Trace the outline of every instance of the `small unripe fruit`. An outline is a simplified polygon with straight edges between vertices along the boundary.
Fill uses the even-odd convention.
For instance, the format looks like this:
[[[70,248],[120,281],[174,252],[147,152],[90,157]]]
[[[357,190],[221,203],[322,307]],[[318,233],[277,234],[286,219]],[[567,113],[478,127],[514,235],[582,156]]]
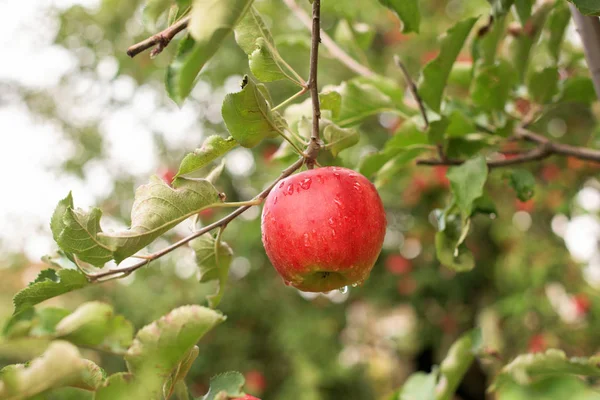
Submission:
[[[375,188],[368,179],[352,170],[336,167],[324,167],[303,172],[282,180],[271,192],[267,198],[262,215],[262,240],[267,254],[272,264],[287,284],[304,291],[315,292],[324,292],[352,285],[361,284],[368,276],[381,250],[385,234],[386,218],[381,200]]]

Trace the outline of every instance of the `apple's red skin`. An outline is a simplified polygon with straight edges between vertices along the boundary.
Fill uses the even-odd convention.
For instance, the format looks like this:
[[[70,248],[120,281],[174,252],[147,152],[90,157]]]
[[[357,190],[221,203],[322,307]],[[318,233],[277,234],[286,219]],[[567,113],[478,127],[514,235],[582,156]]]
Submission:
[[[286,283],[304,291],[323,292],[354,284],[361,284],[369,275],[382,247],[386,228],[386,218],[382,202],[375,188],[367,178],[352,170],[336,167],[326,167],[306,171],[284,179],[273,189],[267,198],[262,215],[262,241],[270,261]]]

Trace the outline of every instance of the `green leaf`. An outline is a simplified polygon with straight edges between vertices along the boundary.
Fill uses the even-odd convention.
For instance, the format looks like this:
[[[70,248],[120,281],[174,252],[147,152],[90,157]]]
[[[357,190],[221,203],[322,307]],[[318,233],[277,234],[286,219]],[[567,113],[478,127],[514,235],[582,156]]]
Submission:
[[[550,378],[542,379],[531,384],[522,386],[514,382],[510,382],[502,386],[496,393],[496,398],[503,400],[517,400],[546,399],[551,400],[558,399],[581,400],[600,400],[600,393],[591,385],[578,377],[570,376],[557,376]]]
[[[527,201],[533,197],[536,182],[534,176],[528,170],[522,169],[517,169],[511,172],[510,179],[510,185],[515,191],[519,200],[523,201],[523,202]]]
[[[600,16],[600,4],[595,0],[568,0],[575,5],[582,14],[587,15]]]
[[[205,140],[200,148],[196,149],[193,153],[189,153],[181,162],[176,178],[190,174],[202,168],[228,152],[238,144],[232,136],[225,139],[217,135],[212,135]]]
[[[457,245],[460,239],[460,232],[450,229],[444,229],[443,231],[437,232],[435,237],[436,255],[440,263],[458,272],[464,272],[472,270],[475,265],[475,261],[473,255],[464,243]]]
[[[433,60],[426,65],[423,71],[421,79],[419,83],[419,92],[424,102],[434,111],[439,112],[441,105],[444,90],[453,65],[477,19],[478,18],[470,18],[458,23],[448,30],[445,35],[441,40],[440,49],[440,54]]]
[[[208,392],[201,400],[221,400],[220,394],[224,393],[225,394],[224,398],[231,398],[244,396],[242,389],[245,382],[243,375],[238,372],[228,372],[214,376],[210,381],[210,388]]]
[[[417,147],[413,148],[407,148],[406,151],[402,151],[388,162],[378,171],[375,182],[375,186],[379,188],[388,183],[396,181],[398,174],[402,172],[406,167],[407,164],[423,153],[425,149],[421,147]]]
[[[496,57],[499,43],[504,37],[507,17],[498,17],[490,21],[492,27],[486,31],[480,31],[475,37],[471,49],[473,61],[473,64],[494,64]]]
[[[358,144],[360,136],[356,129],[346,128],[341,128],[332,124],[324,128],[323,137],[325,140],[327,149],[331,152],[334,157],[338,155],[340,151]]]
[[[68,292],[83,288],[89,284],[87,278],[81,272],[74,270],[61,270],[57,271],[48,269],[41,272],[36,279],[27,287],[19,292],[14,296],[13,301],[15,308],[13,315],[17,314],[43,301],[60,295]]]
[[[80,306],[71,314],[65,317],[56,325],[54,336],[62,338],[80,346],[101,348],[116,352],[123,351],[128,348],[132,341],[133,337],[133,327],[130,322],[119,316],[115,316],[112,305],[99,302],[88,302]]]
[[[21,364],[8,366],[0,371],[0,398],[14,400],[24,400],[50,389],[70,386],[90,390],[94,390],[101,385],[104,379],[104,374],[101,368],[92,362],[82,358],[77,348],[69,343],[61,341],[56,341],[51,344],[43,355],[33,360],[26,365]]]
[[[330,91],[325,91],[319,94],[319,98],[321,110],[327,110],[331,111],[331,115],[334,120],[338,118],[341,110],[342,96],[336,91],[332,90]]]
[[[177,308],[154,322],[139,330],[125,357],[130,373],[144,372],[156,377],[166,379],[175,367],[184,360],[185,356],[202,337],[214,327],[225,320],[224,316],[218,311],[195,305],[190,305]]]
[[[342,97],[342,102],[339,114],[334,120],[336,124],[342,127],[347,127],[357,125],[365,119],[371,116],[386,112],[388,112],[411,115],[411,111],[407,110],[403,103],[404,92],[395,82],[382,77],[371,78],[359,77],[344,82],[340,87],[336,89]]]
[[[149,244],[157,238],[183,221],[204,209],[222,202],[219,193],[209,181],[201,179],[190,180],[186,179],[178,179],[172,188],[158,177],[153,176],[149,184],[141,186],[137,189],[131,215],[131,226],[128,230],[117,232],[106,232],[99,235],[103,242],[116,249],[114,253],[114,259],[119,262],[135,253]]]
[[[265,82],[269,82],[287,78],[296,83],[301,84],[295,73],[283,59],[276,48],[274,40],[268,28],[260,15],[256,9],[252,7],[235,28],[235,38],[239,46],[249,57],[249,65],[252,72],[258,79]]]
[[[532,14],[532,8],[535,1],[533,0],[515,0],[515,8],[517,12],[517,17],[518,15],[521,25],[525,25]]]
[[[366,176],[371,176],[381,169],[386,163],[403,153],[409,152],[416,158],[429,142],[426,134],[420,130],[414,118],[403,123],[391,139],[387,141],[382,151],[366,156],[361,162],[359,167],[360,173]]]
[[[515,0],[488,0],[492,7],[492,15],[496,18],[504,16],[510,9],[510,8],[515,2]]]
[[[422,372],[418,372],[412,374],[404,384],[401,389],[398,395],[394,400],[435,400],[435,389],[437,381],[437,374],[433,373],[427,374]]]
[[[60,201],[55,210],[51,220],[51,228],[55,240],[62,250],[68,254],[76,254],[79,259],[96,266],[101,266],[112,259],[114,249],[103,243],[98,239],[97,234],[101,232],[100,219],[102,214],[101,210],[94,208],[88,214],[79,209],[74,209],[73,199],[70,192],[66,198]]]
[[[451,400],[455,392],[467,371],[474,360],[474,355],[480,350],[481,344],[481,331],[477,329],[462,335],[450,348],[445,358],[440,365],[440,378],[436,390],[436,400]]]
[[[548,49],[555,62],[558,63],[567,27],[571,19],[571,14],[567,4],[565,1],[557,1],[548,18],[548,29],[550,36],[548,40]]]
[[[264,39],[260,38],[256,42],[256,49],[249,56],[249,63],[250,69],[256,78],[264,82],[270,82],[285,79],[287,78],[295,82],[295,80],[284,73],[269,45]]]
[[[200,282],[204,283],[214,280],[219,280],[219,285],[217,293],[206,297],[211,308],[215,308],[219,303],[224,293],[224,288],[227,282],[229,269],[232,260],[233,252],[231,248],[227,243],[221,241],[217,247],[215,238],[210,234],[205,234],[190,242],[190,247],[194,250],[196,258],[196,262],[200,270]]]
[[[241,146],[249,148],[254,147],[260,143],[263,139],[268,138],[275,137],[279,134],[283,134],[284,121],[280,115],[276,112],[271,111],[270,105],[265,98],[259,86],[255,84],[252,80],[245,76],[242,85],[242,90],[236,93],[228,94],[223,101],[222,110],[223,119],[230,133]]]
[[[393,396],[390,400],[448,400],[452,399],[455,392],[468,369],[473,362],[475,353],[478,352],[481,344],[481,334],[480,330],[474,330],[465,334],[452,344],[445,358],[440,365],[439,369],[435,367],[431,373],[427,374],[420,372],[413,373],[405,383],[397,395]]]
[[[225,38],[231,33],[236,25],[244,16],[252,4],[253,0],[193,0],[188,29],[191,34],[182,40],[178,49],[176,57],[167,70],[166,83],[168,94],[176,103],[181,104],[190,93],[195,84],[196,78],[206,63],[216,52]]]
[[[145,22],[152,26],[156,23],[157,19],[169,9],[171,5],[171,0],[147,0],[143,12],[143,18]]]
[[[379,0],[381,4],[382,4],[395,12],[403,23],[403,32],[419,32],[420,18],[419,4],[417,0]]]
[[[537,43],[548,15],[553,6],[551,2],[543,2],[537,9],[529,20],[527,24],[519,35],[513,39],[510,56],[512,60],[519,77],[519,81],[524,82],[529,65],[532,47]]]
[[[588,77],[578,76],[580,77],[571,77],[562,82],[559,102],[573,102],[586,104],[590,104],[596,101],[596,94],[592,80]]]
[[[483,195],[483,188],[487,179],[488,169],[484,156],[478,156],[478,157],[468,160],[460,166],[452,167],[448,170],[447,175],[450,182],[451,189],[456,201],[457,205],[461,211],[464,219],[471,215],[474,201]]]
[[[125,373],[118,373],[110,376],[106,381],[103,386],[98,389],[95,394],[94,400],[116,400],[137,399],[162,400],[162,396],[159,397],[149,389],[154,387],[156,384],[149,379],[146,385],[139,383],[139,379],[135,380],[131,374]]]
[[[554,376],[557,377],[568,375],[577,375],[595,377],[600,377],[600,370],[599,366],[600,360],[598,356],[587,358],[582,357],[568,358],[563,351],[555,349],[550,349],[543,353],[529,354],[521,355],[516,358],[510,363],[503,367],[492,386],[490,390],[494,390],[511,381],[523,385],[531,384],[537,380]]]
[[[482,109],[490,111],[503,111],[513,86],[516,82],[516,75],[512,65],[502,59],[494,64],[482,65],[477,68],[475,74],[471,90],[471,97],[474,104]]]
[[[187,397],[187,388],[185,384],[184,380],[188,373],[193,363],[199,355],[199,346],[193,346],[192,348],[185,356],[171,375],[163,387],[163,393],[165,400],[170,398],[169,394],[175,392],[180,383],[185,389],[185,394]]]
[[[558,85],[559,75],[557,67],[548,67],[541,70],[532,72],[529,76],[528,83],[528,89],[533,101],[538,104],[545,104],[551,101],[553,97],[558,91]]]

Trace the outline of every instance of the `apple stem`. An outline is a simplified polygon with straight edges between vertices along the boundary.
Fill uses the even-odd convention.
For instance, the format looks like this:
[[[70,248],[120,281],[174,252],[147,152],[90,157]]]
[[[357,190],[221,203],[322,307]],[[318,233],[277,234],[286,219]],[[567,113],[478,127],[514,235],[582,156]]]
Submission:
[[[306,164],[308,169],[314,168],[315,162],[321,147],[320,136],[320,131],[319,120],[321,116],[317,79],[318,69],[318,59],[319,45],[321,41],[320,32],[320,0],[314,0],[312,8],[312,34],[311,32],[312,42],[310,56],[310,68],[309,77],[307,85],[311,93],[313,113],[313,118],[312,131],[310,141],[306,151]]]

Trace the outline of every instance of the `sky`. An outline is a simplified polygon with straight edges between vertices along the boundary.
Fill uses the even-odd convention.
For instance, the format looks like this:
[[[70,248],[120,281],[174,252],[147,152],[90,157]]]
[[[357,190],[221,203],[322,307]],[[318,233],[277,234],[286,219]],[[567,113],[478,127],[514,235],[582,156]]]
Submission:
[[[5,252],[23,250],[32,261],[56,249],[48,225],[53,208],[72,189],[78,207],[86,208],[95,205],[96,200],[110,193],[113,186],[113,176],[126,169],[144,181],[159,168],[151,130],[158,131],[179,147],[196,148],[198,143],[190,142],[190,131],[198,130],[194,123],[198,111],[190,101],[182,108],[158,108],[157,89],[146,86],[137,87],[130,77],[113,78],[116,72],[115,61],[108,58],[99,62],[97,78],[81,77],[70,81],[60,96],[64,112],[74,119],[102,118],[101,130],[106,139],[109,158],[101,162],[92,162],[86,168],[84,181],[65,174],[59,177],[53,170],[76,150],[63,136],[60,127],[34,117],[18,99],[0,96],[0,170],[4,172],[2,194],[0,198],[0,247]],[[59,80],[75,69],[78,61],[66,50],[52,43],[58,27],[53,8],[64,8],[76,4],[95,8],[100,0],[29,0],[25,8],[22,0],[0,0],[0,46],[3,60],[0,64],[0,82],[14,82],[32,89],[55,89]],[[592,285],[600,287],[600,225],[597,215],[600,210],[600,196],[597,181],[591,181],[575,198],[581,212],[569,220],[565,215],[556,215],[552,221],[552,230],[565,240],[565,244],[575,260],[584,266],[585,276]],[[254,161],[252,153],[244,149],[239,149],[228,157],[227,166],[230,173],[243,176],[253,169]],[[240,76],[229,78],[224,88],[214,89],[201,82],[195,93],[215,99],[239,88]],[[530,215],[522,211],[513,216],[513,224],[525,231],[535,222]],[[107,110],[105,104],[111,98],[125,101],[128,105],[117,110]],[[80,104],[74,100],[82,93],[93,93],[88,103]],[[217,109],[207,113],[206,117],[217,123],[220,116]],[[141,152],[146,157],[136,157]]]

